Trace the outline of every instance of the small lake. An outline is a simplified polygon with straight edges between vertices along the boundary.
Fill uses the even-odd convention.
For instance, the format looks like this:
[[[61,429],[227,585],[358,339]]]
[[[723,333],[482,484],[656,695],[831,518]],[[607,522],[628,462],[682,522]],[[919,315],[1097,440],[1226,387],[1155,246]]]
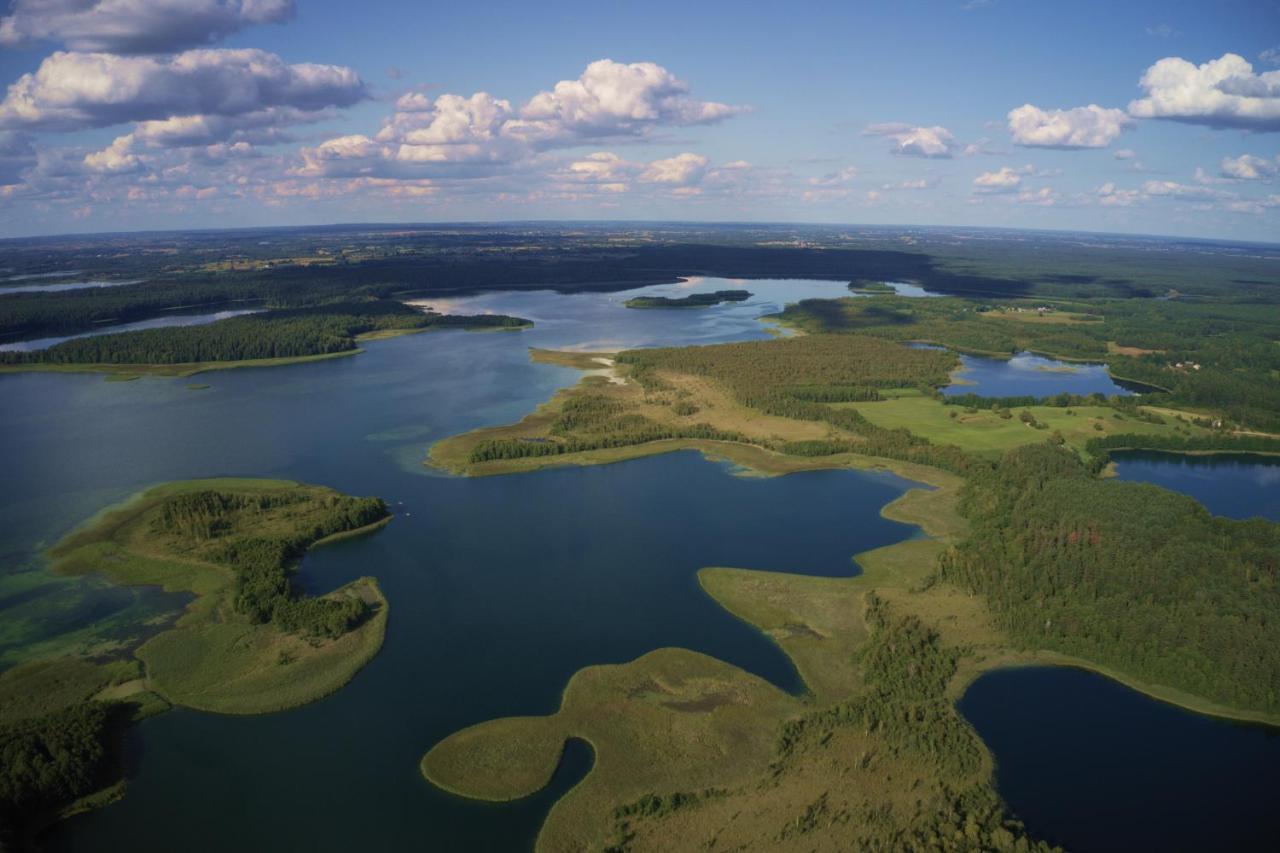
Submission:
[[[962,369],[953,375],[953,384],[941,389],[944,395],[953,396],[971,393],[989,397],[1032,396],[1045,397],[1065,392],[1080,395],[1100,393],[1105,396],[1133,394],[1111,378],[1105,364],[1067,362],[1023,352],[1007,359],[961,354]]]
[[[262,312],[263,309],[238,309],[199,314],[185,314],[164,316],[136,322],[107,326],[91,331],[67,336],[25,340],[0,344],[0,351],[30,352],[45,349],[69,340],[118,333],[157,328],[201,325],[233,317]]]
[[[133,280],[93,280],[45,284],[33,284],[14,286],[0,285],[0,296],[22,293],[48,293],[82,289],[112,287],[140,283],[141,279]]]
[[[1151,483],[1192,496],[1214,514],[1240,519],[1258,516],[1280,523],[1280,457],[1240,454],[1189,455],[1146,451],[1117,451],[1112,454],[1117,479]]]
[[[1227,722],[1193,714],[1147,697],[1099,675],[1071,668],[1038,667],[994,671],[975,680],[958,705],[993,752],[997,763],[997,786],[1015,814],[1026,823],[1028,831],[1078,853],[1145,850],[1172,851],[1280,850],[1280,815],[1275,798],[1280,786],[1280,730]]]

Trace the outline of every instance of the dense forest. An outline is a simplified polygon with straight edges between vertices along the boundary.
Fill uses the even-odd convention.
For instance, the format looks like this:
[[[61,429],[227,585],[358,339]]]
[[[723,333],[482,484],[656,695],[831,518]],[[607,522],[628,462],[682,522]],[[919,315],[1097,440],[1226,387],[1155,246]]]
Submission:
[[[122,707],[101,702],[84,702],[38,717],[11,722],[0,726],[0,850],[22,843],[20,832],[25,827],[46,818],[52,811],[109,785],[118,774],[119,757],[113,754],[113,745],[129,714]]]
[[[292,567],[310,545],[328,536],[364,527],[388,517],[389,511],[381,499],[334,495],[322,498],[292,493],[243,494],[206,490],[173,496],[163,503],[152,521],[152,533],[176,544],[192,556],[231,567],[235,570],[234,609],[254,623],[271,623],[283,630],[318,637],[337,637],[359,624],[368,613],[368,605],[358,597],[320,598],[299,595],[289,578]],[[299,521],[291,530],[272,535],[261,531],[278,527],[272,515],[292,517]]]
[[[627,308],[639,309],[660,308],[687,308],[708,307],[731,301],[745,301],[753,295],[748,290],[720,290],[710,293],[696,293],[684,297],[642,296],[627,300],[624,304]]]
[[[1097,479],[1073,453],[1044,443],[1010,451],[993,470],[976,469],[964,487],[962,508],[972,524],[970,536],[941,560],[941,576],[986,596],[998,622],[1018,644],[1076,655],[1151,683],[1171,686],[1235,707],[1276,713],[1280,708],[1280,589],[1280,526],[1258,518],[1242,522],[1213,516],[1191,498],[1150,485]]]
[[[179,364],[311,356],[353,351],[357,346],[356,336],[374,332],[444,328],[518,328],[528,325],[528,321],[503,315],[447,315],[423,311],[393,300],[372,300],[361,302],[336,303],[313,308],[285,309],[254,315],[235,317],[203,325],[151,329],[73,339],[36,352],[0,352],[0,364]]]

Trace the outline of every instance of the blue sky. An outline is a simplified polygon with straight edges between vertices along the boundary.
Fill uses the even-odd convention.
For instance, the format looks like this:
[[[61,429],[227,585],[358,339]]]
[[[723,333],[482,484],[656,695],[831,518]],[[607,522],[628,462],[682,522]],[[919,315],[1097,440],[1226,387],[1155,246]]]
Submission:
[[[0,77],[8,88],[0,108],[0,234],[341,222],[536,219],[666,219],[982,225],[1116,231],[1267,240],[1280,239],[1280,4],[1273,2],[1039,2],[1035,0],[768,4],[668,2],[522,3],[323,2],[308,0],[14,0],[0,22]]]

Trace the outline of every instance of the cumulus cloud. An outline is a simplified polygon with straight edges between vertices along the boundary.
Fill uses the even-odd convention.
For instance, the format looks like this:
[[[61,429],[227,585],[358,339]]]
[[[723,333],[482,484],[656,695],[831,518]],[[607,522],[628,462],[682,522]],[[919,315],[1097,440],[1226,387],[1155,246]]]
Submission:
[[[854,166],[848,166],[821,176],[808,179],[808,185],[818,187],[828,187],[844,185],[854,180],[860,171]]]
[[[1093,104],[1066,110],[1043,110],[1031,104],[1025,104],[1007,113],[1008,127],[1015,144],[1023,146],[1068,149],[1103,148],[1118,138],[1130,121],[1124,110],[1103,108]]]
[[[1245,154],[1238,157],[1223,157],[1220,166],[1220,173],[1223,177],[1239,180],[1270,180],[1276,176],[1280,162],[1280,157],[1273,161],[1253,155]]]
[[[1107,182],[1097,188],[1095,192],[1098,202],[1104,206],[1119,206],[1126,207],[1142,200],[1144,195],[1138,190],[1120,188],[1112,182]]]
[[[1053,188],[1046,186],[1036,190],[1028,189],[1021,190],[1015,198],[1016,203],[1047,207],[1058,205],[1062,198]]]
[[[132,152],[133,139],[132,135],[125,135],[116,138],[111,145],[99,151],[86,155],[83,162],[86,168],[92,172],[118,174],[136,172],[142,168],[142,164],[138,156]]]
[[[696,100],[690,97],[688,85],[662,66],[649,62],[624,64],[606,58],[590,63],[578,79],[558,82],[550,91],[540,92],[531,98],[520,111],[519,117],[508,124],[505,131],[515,137],[533,142],[559,142],[577,138],[587,139],[642,135],[658,125],[683,126],[716,123],[743,111],[723,103]]]
[[[365,85],[353,70],[339,66],[304,63],[290,65],[274,54],[259,50],[206,49],[189,51],[165,58],[115,56],[111,54],[57,52],[46,58],[36,72],[25,74],[10,86],[0,108],[0,129],[75,130],[137,121],[164,120],[193,116],[236,117],[278,107],[307,111],[351,105],[366,97]]]
[[[639,179],[646,182],[684,186],[698,183],[706,173],[710,161],[704,156],[692,153],[683,153],[670,158],[657,160],[650,163]]]
[[[974,179],[973,184],[976,192],[991,193],[1004,193],[1013,192],[1020,188],[1022,181],[1022,176],[1032,172],[1032,166],[1027,166],[1017,169],[1005,166],[995,171],[984,172]]]
[[[1146,70],[1139,83],[1148,95],[1129,104],[1129,114],[1141,118],[1164,119],[1219,128],[1239,128],[1260,131],[1280,131],[1280,70],[1256,74],[1250,63],[1239,55],[1228,53],[1198,66],[1182,58],[1172,57],[1161,59]]]
[[[416,168],[440,173],[469,167],[473,174],[490,173],[496,169],[529,162],[542,152],[605,140],[650,138],[660,128],[714,123],[740,112],[741,108],[691,98],[688,85],[660,66],[648,62],[625,64],[606,59],[590,63],[578,79],[558,82],[552,89],[538,93],[521,106],[481,91],[468,97],[446,93],[434,98],[416,91],[399,97],[394,110],[371,139],[377,146],[360,146],[358,153],[347,153],[344,146],[322,146],[302,152],[305,164],[300,174],[335,177],[353,174],[408,175]]]
[[[282,23],[292,19],[295,11],[294,0],[14,0],[9,15],[0,19],[0,46],[13,47],[36,41],[58,41],[72,50],[121,54],[165,53],[208,44],[255,24]]]
[[[868,126],[864,131],[864,135],[881,136],[891,139],[894,143],[892,153],[903,156],[911,156],[929,158],[950,158],[954,155],[956,144],[953,134],[946,127],[936,126],[914,126],[901,123],[881,123]]]

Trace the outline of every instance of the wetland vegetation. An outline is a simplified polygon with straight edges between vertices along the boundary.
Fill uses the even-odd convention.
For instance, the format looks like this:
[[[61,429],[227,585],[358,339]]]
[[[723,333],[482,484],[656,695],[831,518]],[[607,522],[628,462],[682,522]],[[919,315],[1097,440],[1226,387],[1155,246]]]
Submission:
[[[0,815],[4,837],[20,838],[99,790],[107,798],[123,793],[120,737],[125,725],[175,705],[245,715],[280,710],[313,701],[339,688],[378,652],[385,630],[387,604],[373,578],[365,578],[322,596],[301,595],[290,576],[304,551],[320,542],[375,529],[391,518],[386,505],[378,498],[351,498],[324,488],[280,481],[220,479],[171,483],[150,489],[118,507],[110,507],[49,550],[55,572],[66,574],[100,573],[119,585],[155,585],[194,596],[183,616],[134,650],[134,657],[99,663],[69,657],[19,666],[0,675],[0,746],[6,770],[0,785]]]

